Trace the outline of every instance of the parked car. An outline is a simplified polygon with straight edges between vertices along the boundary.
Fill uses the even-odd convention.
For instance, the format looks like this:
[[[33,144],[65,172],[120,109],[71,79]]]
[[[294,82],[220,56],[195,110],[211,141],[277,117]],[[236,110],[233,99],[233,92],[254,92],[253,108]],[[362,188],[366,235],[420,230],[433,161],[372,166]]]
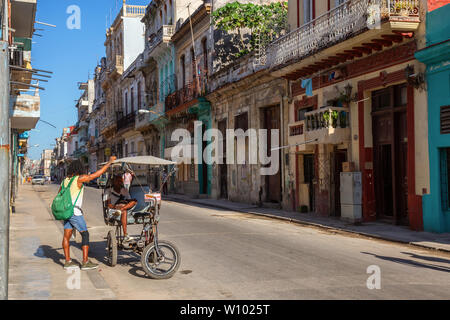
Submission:
[[[44,185],[46,180],[45,176],[41,175],[35,175],[35,177],[34,175],[31,181],[33,186],[34,185],[37,184]]]

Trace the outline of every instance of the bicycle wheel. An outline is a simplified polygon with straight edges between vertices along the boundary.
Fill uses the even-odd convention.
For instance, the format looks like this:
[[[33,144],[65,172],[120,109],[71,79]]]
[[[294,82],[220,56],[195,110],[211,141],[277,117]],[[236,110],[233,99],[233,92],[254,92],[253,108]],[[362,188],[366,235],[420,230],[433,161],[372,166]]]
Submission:
[[[158,241],[158,248],[161,254],[159,257],[157,256],[155,244],[153,243],[144,248],[141,257],[141,263],[145,272],[150,278],[155,279],[166,279],[170,278],[175,274],[179,267],[181,259],[179,252],[175,245],[168,241]]]
[[[117,264],[117,250],[118,252],[117,245],[117,240],[115,234],[113,230],[108,231],[107,242],[107,259],[110,266],[113,267]]]

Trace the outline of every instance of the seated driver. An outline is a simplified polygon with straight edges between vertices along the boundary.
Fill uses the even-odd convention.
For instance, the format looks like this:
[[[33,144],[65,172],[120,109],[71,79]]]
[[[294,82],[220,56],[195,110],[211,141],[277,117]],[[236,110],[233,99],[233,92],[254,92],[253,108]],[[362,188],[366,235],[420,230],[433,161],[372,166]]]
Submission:
[[[112,191],[110,189],[108,200],[108,208],[113,209],[121,210],[121,219],[124,235],[123,241],[126,242],[130,241],[132,239],[128,236],[127,229],[127,210],[133,208],[137,203],[136,199],[131,199],[130,195],[128,191],[124,186],[123,178],[119,175],[114,176],[112,183],[113,183]]]

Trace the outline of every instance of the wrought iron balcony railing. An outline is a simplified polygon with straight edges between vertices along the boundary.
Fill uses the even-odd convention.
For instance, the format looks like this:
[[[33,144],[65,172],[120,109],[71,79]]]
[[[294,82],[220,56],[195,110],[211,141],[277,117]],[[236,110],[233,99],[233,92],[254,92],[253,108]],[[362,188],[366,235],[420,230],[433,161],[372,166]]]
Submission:
[[[170,94],[165,98],[165,102],[166,112],[176,108],[177,107],[193,100],[199,97],[205,96],[208,91],[207,80],[208,82],[208,75],[207,71],[201,71],[198,77],[198,85],[196,78],[195,78],[184,86],[184,87]]]
[[[130,126],[134,126],[135,124],[136,113],[131,113],[129,114],[118,118],[117,123],[117,130],[121,130],[122,129]]]
[[[303,25],[284,36],[269,44],[266,50],[267,58],[266,63],[272,68],[285,65],[293,61],[299,60],[310,55],[347,39],[367,29],[375,28],[377,23],[391,19],[404,21],[410,19],[418,22],[419,4],[419,0],[347,0],[347,1],[313,20]]]

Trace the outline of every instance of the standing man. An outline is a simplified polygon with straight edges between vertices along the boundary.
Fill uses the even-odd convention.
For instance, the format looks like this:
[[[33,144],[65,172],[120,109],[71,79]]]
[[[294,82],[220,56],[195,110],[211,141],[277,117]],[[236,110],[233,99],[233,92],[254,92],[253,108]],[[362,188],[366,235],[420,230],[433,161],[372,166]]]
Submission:
[[[81,270],[97,269],[98,264],[93,263],[88,259],[89,241],[89,234],[83,214],[81,209],[83,201],[84,189],[83,184],[88,182],[102,175],[116,159],[116,157],[112,156],[107,164],[102,168],[93,174],[87,175],[84,174],[84,167],[80,160],[76,160],[70,163],[66,179],[62,182],[66,188],[69,184],[71,179],[74,178],[74,180],[70,187],[70,192],[74,206],[74,214],[70,219],[63,221],[64,229],[64,235],[62,244],[65,256],[65,262],[64,269],[73,268],[78,266],[70,259],[70,244],[69,242],[74,228],[79,231],[82,239],[82,245],[83,259],[81,267]]]

